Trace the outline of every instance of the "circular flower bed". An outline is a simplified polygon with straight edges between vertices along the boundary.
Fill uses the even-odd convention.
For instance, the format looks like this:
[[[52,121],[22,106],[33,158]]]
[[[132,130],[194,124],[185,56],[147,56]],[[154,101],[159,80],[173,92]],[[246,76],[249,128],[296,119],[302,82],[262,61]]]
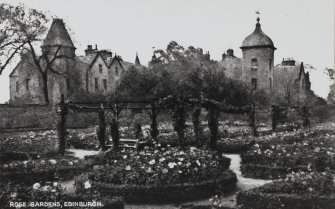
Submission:
[[[240,193],[237,196],[237,203],[240,209],[249,209],[264,208],[275,209],[279,208],[288,209],[310,209],[317,208],[330,209],[335,207],[335,183],[334,176],[330,173],[326,172],[318,173],[312,172],[310,173],[301,172],[297,173],[293,173],[289,175],[285,179],[264,185],[264,186]]]
[[[61,208],[70,206],[74,209],[88,209],[93,207],[87,207],[88,202],[92,205],[100,206],[96,208],[106,209],[109,208],[122,209],[124,208],[123,201],[122,197],[107,197],[103,196],[99,193],[95,193],[93,194],[88,191],[81,193],[69,194],[64,191],[61,186],[58,182],[53,182],[41,183],[37,182],[32,185],[27,186],[27,185],[4,182],[1,182],[0,185],[1,190],[0,193],[0,204],[2,209],[17,208]],[[80,204],[79,207],[73,205],[75,204]]]
[[[232,171],[228,170],[231,160],[217,153],[192,147],[183,150],[176,148],[169,147],[165,148],[147,148],[140,152],[134,152],[124,151],[117,154],[109,153],[99,157],[99,163],[104,165],[99,166],[95,166],[93,171],[77,179],[77,190],[85,190],[85,183],[90,185],[95,189],[105,194],[118,195],[124,195],[126,202],[158,203],[165,202],[178,202],[207,197],[218,191],[230,191],[234,189],[237,181],[236,176]]]

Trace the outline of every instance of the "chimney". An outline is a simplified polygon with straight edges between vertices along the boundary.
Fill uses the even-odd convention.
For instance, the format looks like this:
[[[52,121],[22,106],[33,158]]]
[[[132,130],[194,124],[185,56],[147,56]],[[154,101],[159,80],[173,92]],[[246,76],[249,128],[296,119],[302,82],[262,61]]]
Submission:
[[[88,45],[86,51],[85,49],[85,54],[86,56],[93,53],[92,45]]]
[[[227,55],[230,56],[234,57],[234,53],[233,49],[228,49],[227,51]]]
[[[210,61],[210,55],[208,50],[205,55],[205,60]]]
[[[224,52],[222,55],[222,60],[224,60],[227,56]]]
[[[98,50],[97,45],[96,43],[95,46],[95,50]]]
[[[285,66],[295,66],[296,61],[292,58],[288,58],[284,59],[283,57],[282,65]]]

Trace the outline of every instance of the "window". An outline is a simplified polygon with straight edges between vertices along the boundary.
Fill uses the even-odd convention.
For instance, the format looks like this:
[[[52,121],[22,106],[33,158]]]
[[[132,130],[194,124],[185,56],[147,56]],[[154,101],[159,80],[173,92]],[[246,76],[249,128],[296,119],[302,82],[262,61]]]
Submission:
[[[252,78],[251,83],[252,81],[252,89],[255,89],[253,90],[257,89],[257,78]]]
[[[30,79],[26,79],[26,91],[29,91],[29,85]]]
[[[253,58],[251,61],[251,66],[254,67],[254,66],[257,67],[258,65],[257,58]]]
[[[272,59],[270,59],[269,62],[269,71],[271,71],[272,67]]]
[[[19,81],[16,81],[16,92],[19,92]]]
[[[97,92],[99,84],[98,83],[98,78],[95,78],[95,89]]]
[[[116,75],[119,75],[118,67],[116,65],[115,70]]]
[[[103,79],[103,85],[105,90],[107,90],[107,79]]]
[[[269,78],[270,91],[271,89],[272,91],[272,78]]]
[[[66,86],[67,90],[70,90],[70,80],[68,78],[66,81]]]
[[[102,70],[102,66],[103,65],[99,64],[99,73],[102,74],[103,68]]]

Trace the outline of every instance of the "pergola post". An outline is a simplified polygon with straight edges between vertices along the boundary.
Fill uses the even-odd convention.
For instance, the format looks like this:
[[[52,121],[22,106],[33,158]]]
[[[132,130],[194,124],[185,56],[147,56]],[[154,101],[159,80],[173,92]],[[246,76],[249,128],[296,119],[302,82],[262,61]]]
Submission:
[[[250,112],[249,114],[250,126],[252,130],[253,136],[258,136],[258,133],[256,123],[256,110],[255,110],[256,108],[254,103],[252,103]]]
[[[59,106],[59,111],[57,127],[57,131],[59,143],[59,154],[63,155],[65,154],[66,144],[66,137],[67,133],[66,126],[66,117],[68,112],[67,108],[67,104],[66,104],[64,99],[64,95],[61,95],[61,100],[58,106]]]
[[[104,110],[103,104],[102,103],[99,112],[99,126],[97,132],[98,139],[100,143],[101,147],[101,148],[103,151],[107,150],[106,143],[106,124]]]

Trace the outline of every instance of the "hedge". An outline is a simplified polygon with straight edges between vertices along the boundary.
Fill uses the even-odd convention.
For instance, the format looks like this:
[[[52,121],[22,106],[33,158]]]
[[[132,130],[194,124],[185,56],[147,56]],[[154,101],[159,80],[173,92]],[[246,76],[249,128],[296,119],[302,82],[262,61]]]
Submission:
[[[320,196],[319,195],[307,194],[302,195],[296,194],[287,194],[283,193],[279,194],[270,193],[263,193],[256,190],[251,190],[247,191],[238,193],[236,198],[237,200],[237,204],[240,209],[300,209],[331,209],[335,208],[335,193],[328,196],[324,195]]]
[[[309,169],[305,166],[297,166],[293,168],[280,166],[271,166],[267,165],[250,163],[246,163],[241,165],[241,172],[243,176],[248,178],[265,179],[277,179],[285,177],[288,173],[302,171],[306,171]]]
[[[64,181],[72,179],[76,176],[86,171],[90,166],[88,165],[84,165],[86,166],[75,167],[69,168],[71,167],[61,169],[53,170],[35,171],[23,172],[25,171],[19,172],[1,172],[0,175],[0,179],[2,179],[8,181],[17,182],[21,182],[27,184],[27,185],[32,184],[36,182],[43,181],[56,181],[60,179]]]

